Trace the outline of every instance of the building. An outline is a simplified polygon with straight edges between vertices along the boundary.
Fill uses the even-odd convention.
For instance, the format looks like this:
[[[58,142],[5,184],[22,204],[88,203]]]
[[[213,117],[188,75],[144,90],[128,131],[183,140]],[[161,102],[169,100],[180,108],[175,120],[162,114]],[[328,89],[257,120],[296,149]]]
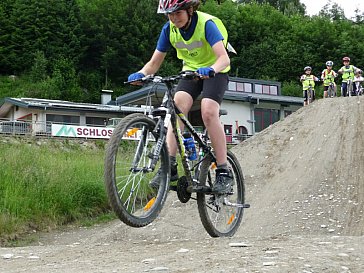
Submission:
[[[145,113],[150,106],[158,107],[161,103],[166,87],[162,84],[155,84],[146,86],[138,90],[119,97],[115,101],[111,101],[111,90],[102,90],[101,104],[78,103],[66,101],[29,98],[4,98],[0,103],[0,133],[64,136],[94,138],[107,138],[112,134],[112,129],[99,129],[108,127],[108,121],[118,119],[128,114],[138,112]],[[231,143],[240,141],[262,130],[277,121],[282,119],[303,106],[303,98],[285,96],[281,96],[281,86],[279,82],[230,77],[229,84],[222,103],[221,108],[227,111],[227,115],[220,117],[224,126],[227,142]],[[202,130],[203,126],[199,108],[200,99],[196,100],[189,115],[190,120],[197,130]]]
[[[266,128],[277,121],[282,119],[303,106],[303,98],[284,96],[281,95],[281,86],[280,82],[248,79],[244,78],[230,77],[228,88],[224,96],[221,108],[227,111],[227,116],[221,116],[221,121],[224,126],[226,136],[228,142],[233,142],[240,141]],[[155,107],[160,105],[166,88],[163,84],[153,84],[119,97],[115,100],[117,105],[144,105],[148,103]],[[203,125],[199,108],[200,98],[194,104],[189,115],[189,119],[194,127],[202,127]]]
[[[98,104],[78,103],[67,101],[30,98],[5,98],[0,101],[0,133],[22,134],[43,135],[50,135],[52,132],[52,126],[56,124],[61,125],[69,125],[79,127],[106,127],[110,119],[123,117],[131,113],[140,112],[144,113],[145,109],[138,107],[121,106],[106,104]],[[108,90],[104,90],[100,100],[105,103],[111,101],[111,92]]]

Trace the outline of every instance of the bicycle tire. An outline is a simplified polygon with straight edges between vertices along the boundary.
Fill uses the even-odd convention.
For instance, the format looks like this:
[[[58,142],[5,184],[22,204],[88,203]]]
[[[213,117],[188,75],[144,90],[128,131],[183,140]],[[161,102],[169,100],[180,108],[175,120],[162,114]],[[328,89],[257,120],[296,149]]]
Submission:
[[[163,144],[158,162],[153,172],[146,171],[150,158],[148,157],[155,146],[157,136],[152,132],[156,125],[154,120],[140,113],[136,113],[127,116],[121,120],[114,130],[106,149],[104,168],[104,176],[106,191],[111,207],[119,219],[129,226],[136,227],[142,227],[151,223],[159,214],[165,202],[168,192],[170,176],[170,167],[168,151],[166,143]],[[149,183],[156,173],[159,166],[162,170],[163,178],[157,190],[150,187]],[[138,168],[133,169],[133,164]]]
[[[230,150],[227,153],[228,164],[233,173],[235,182],[233,186],[234,195],[229,195],[221,196],[214,194],[197,193],[197,201],[200,218],[205,229],[211,237],[230,237],[234,235],[242,222],[245,200],[245,190],[243,173],[236,157]],[[211,162],[211,157],[207,157],[201,164],[199,179],[199,182],[204,185],[212,185],[214,181],[214,163]],[[229,206],[221,202],[218,204],[211,204],[211,198],[216,198],[220,199],[227,198],[232,203],[242,205],[240,206]]]

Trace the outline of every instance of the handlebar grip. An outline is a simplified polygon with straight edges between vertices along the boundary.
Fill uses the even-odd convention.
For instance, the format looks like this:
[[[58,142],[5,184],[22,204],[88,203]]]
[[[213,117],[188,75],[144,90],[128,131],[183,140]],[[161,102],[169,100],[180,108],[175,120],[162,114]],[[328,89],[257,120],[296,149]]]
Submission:
[[[212,71],[209,71],[209,78],[211,78],[215,77],[215,73],[216,74],[214,70],[210,70]]]

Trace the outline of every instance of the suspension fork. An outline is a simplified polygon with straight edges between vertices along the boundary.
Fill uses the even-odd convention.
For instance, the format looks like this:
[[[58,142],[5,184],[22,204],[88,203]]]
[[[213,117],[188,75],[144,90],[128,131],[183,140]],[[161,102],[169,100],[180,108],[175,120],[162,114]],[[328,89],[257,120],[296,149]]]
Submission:
[[[138,170],[138,165],[143,153],[144,149],[144,147],[147,143],[148,139],[147,140],[149,131],[147,127],[148,126],[143,126],[141,137],[136,150],[136,153],[135,153],[132,165],[132,170]]]
[[[177,118],[177,114],[175,112],[172,116],[171,120],[172,126],[176,141],[178,150],[181,157],[182,164],[184,171],[185,176],[189,185],[193,184],[192,174],[191,169],[188,163],[188,159],[186,154],[185,147],[183,143],[182,133],[180,129],[179,122]],[[180,112],[179,115],[183,115],[184,118],[184,115]]]
[[[164,144],[166,142],[166,138],[169,122],[170,124],[171,115],[167,110],[167,109],[163,107],[159,109],[158,109],[153,113],[153,117],[159,116],[158,120],[155,127],[153,131],[153,136],[157,136],[156,143],[153,149],[153,150],[148,156],[151,160],[149,166],[149,170],[153,171],[159,159],[160,154]]]

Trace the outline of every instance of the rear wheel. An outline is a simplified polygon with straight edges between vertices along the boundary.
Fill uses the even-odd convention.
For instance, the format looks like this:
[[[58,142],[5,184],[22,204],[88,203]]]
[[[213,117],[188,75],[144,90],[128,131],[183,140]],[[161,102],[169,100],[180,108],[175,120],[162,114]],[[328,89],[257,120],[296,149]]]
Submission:
[[[245,196],[244,179],[242,171],[238,161],[234,154],[228,150],[227,156],[229,169],[231,169],[234,177],[233,194],[226,194],[223,195],[215,194],[197,193],[197,200],[200,217],[205,230],[213,237],[220,237],[233,236],[239,227],[242,220],[245,203]],[[216,164],[211,161],[211,157],[207,157],[201,164],[199,180],[200,183],[207,186],[211,186],[215,180],[215,174]]]
[[[110,204],[119,219],[128,225],[134,227],[140,227],[145,226],[152,222],[159,214],[166,199],[170,177],[169,158],[166,143],[163,144],[159,159],[156,166],[152,171],[150,168],[150,155],[155,147],[155,141],[157,137],[153,131],[156,125],[154,121],[145,115],[139,114],[132,114],[123,118],[114,130],[107,147],[105,161],[104,177],[106,189]],[[148,184],[160,167],[162,172],[159,188],[154,189]]]

